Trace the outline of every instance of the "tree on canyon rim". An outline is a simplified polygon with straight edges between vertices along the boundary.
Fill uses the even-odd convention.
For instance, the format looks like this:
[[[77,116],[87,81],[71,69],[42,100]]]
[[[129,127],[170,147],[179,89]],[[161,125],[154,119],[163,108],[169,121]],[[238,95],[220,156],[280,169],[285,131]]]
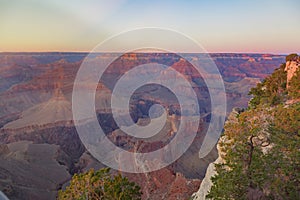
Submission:
[[[300,103],[296,102],[290,105],[285,104],[286,100],[299,99],[300,83],[300,75],[299,68],[289,83],[290,87],[286,89],[286,72],[284,71],[285,63],[279,69],[275,70],[273,74],[260,83],[254,88],[250,92],[253,96],[246,111],[239,113],[226,123],[224,133],[219,143],[221,152],[220,155],[224,161],[215,165],[217,174],[212,177],[213,185],[207,196],[208,199],[285,199],[289,200],[300,199]]]

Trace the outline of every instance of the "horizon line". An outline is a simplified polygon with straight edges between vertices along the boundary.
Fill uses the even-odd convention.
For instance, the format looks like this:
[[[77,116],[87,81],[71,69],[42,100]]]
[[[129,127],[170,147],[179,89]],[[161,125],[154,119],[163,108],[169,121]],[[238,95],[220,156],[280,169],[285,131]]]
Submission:
[[[202,53],[196,52],[158,52],[152,51],[154,52],[149,51],[145,52],[140,51],[138,52],[123,52],[126,53],[141,53],[145,54],[156,53],[164,54],[171,53],[190,54],[252,54],[271,55],[280,55],[282,56],[291,54],[296,53],[296,54],[300,54],[300,53],[296,52],[284,53],[266,52],[200,52]],[[5,54],[5,53],[9,54],[26,53],[24,54],[37,53],[79,53],[77,54],[83,53],[87,54],[92,53],[112,53],[110,54],[117,53],[123,53],[121,52],[114,51],[98,52],[80,51],[0,51],[0,54]]]

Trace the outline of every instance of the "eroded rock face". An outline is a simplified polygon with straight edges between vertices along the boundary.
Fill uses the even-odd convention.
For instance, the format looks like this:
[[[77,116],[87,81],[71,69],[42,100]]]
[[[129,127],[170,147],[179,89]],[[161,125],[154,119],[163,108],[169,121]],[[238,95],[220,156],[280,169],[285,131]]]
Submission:
[[[87,54],[81,53],[0,53],[0,113],[1,125],[3,121],[8,121],[14,119],[21,112],[38,104],[47,101],[55,95],[55,88],[60,87],[62,92],[67,100],[71,101],[71,96],[74,79],[83,59]],[[231,85],[243,86],[246,84],[254,87],[257,79],[261,79],[265,77],[284,61],[284,56],[253,54],[212,54],[211,56],[218,67],[223,77],[228,97],[228,102],[238,102],[238,105],[233,105],[236,107],[241,106],[246,106],[249,99],[246,94],[236,89],[238,87]],[[152,54],[137,54],[134,53],[126,55],[120,59],[116,60],[106,71],[104,79],[110,91],[113,85],[110,80],[120,76],[133,67],[146,63],[153,62],[171,66],[188,76],[190,80],[198,78],[192,69],[182,67],[189,65],[186,61],[175,58],[170,55]],[[197,60],[197,56],[191,54],[187,56],[192,60]],[[195,83],[199,89],[205,89],[196,81]],[[103,57],[110,57],[113,55],[103,53]]]
[[[142,199],[147,199],[151,200],[164,199],[168,200],[179,199],[188,199],[194,191],[196,191],[200,184],[200,180],[196,179],[188,179],[184,177],[181,173],[175,173],[171,170],[167,168],[162,169],[154,172],[143,174],[123,174],[126,176],[132,181],[134,181],[140,185],[143,193]]]
[[[0,154],[0,189],[11,199],[55,199],[57,191],[57,189],[61,187],[60,185],[69,180],[72,175],[68,172],[68,168],[67,164],[71,162],[71,158],[61,150],[58,145],[44,144],[34,144],[28,141],[22,141],[20,142],[15,142],[8,144],[4,144],[0,145],[0,148],[6,150]],[[65,163],[67,165],[62,165],[61,163]]]
[[[286,65],[285,70],[287,73],[287,88],[289,87],[289,83],[292,78],[295,74],[298,69],[299,69],[300,65],[300,56],[296,56],[291,60],[286,62]]]
[[[206,196],[210,190],[211,186],[212,188],[212,183],[211,179],[215,174],[216,176],[215,164],[223,163],[224,161],[224,159],[222,157],[224,153],[224,152],[221,151],[220,142],[226,142],[226,137],[224,136],[220,138],[218,143],[217,146],[217,151],[219,155],[218,156],[216,160],[208,165],[207,170],[205,176],[202,181],[199,190],[195,193],[193,194],[191,198],[194,200],[205,200],[206,198]],[[238,123],[236,116],[241,110],[242,109],[236,108],[229,114],[227,122],[228,121]]]
[[[0,144],[5,143],[0,148],[0,171],[4,178],[9,184],[0,185],[12,199],[55,199],[56,190],[75,172],[81,172],[93,167],[97,169],[104,166],[87,153],[78,136],[72,121],[71,110],[71,98],[73,83],[78,69],[83,59],[86,54],[58,53],[40,54],[0,54],[0,87],[0,128]],[[164,141],[150,141],[136,148],[135,144],[129,137],[122,135],[113,120],[109,108],[111,93],[114,84],[113,80],[135,66],[151,62],[163,64],[173,67],[185,76],[191,83],[193,88],[200,93],[199,100],[201,111],[206,117],[199,132],[205,131],[206,123],[209,123],[209,111],[205,102],[208,92],[200,77],[185,60],[176,58],[171,55],[131,53],[125,55],[108,68],[103,83],[99,83],[96,95],[96,108],[99,113],[98,118],[102,123],[109,138],[118,145],[125,147],[130,151],[136,150],[149,152],[161,147]],[[193,144],[185,155],[169,166],[158,171],[145,174],[124,174],[141,186],[143,191],[143,199],[188,199],[199,187],[200,181],[204,176],[207,165],[217,157],[215,149],[208,157],[200,160],[198,154],[203,138],[203,134],[198,134]],[[224,78],[229,105],[228,111],[235,106],[246,106],[249,98],[245,92],[245,88],[252,87],[261,79],[273,71],[285,57],[269,55],[225,54],[213,54],[212,56]],[[158,88],[151,87],[144,90],[150,91],[143,95],[137,92],[131,103],[134,112],[132,116],[135,121],[144,121],[150,106],[155,102],[166,106],[172,99],[163,100],[170,95]],[[174,100],[174,105],[169,109],[170,115],[178,116],[180,108]],[[28,170],[21,180],[14,173],[14,165],[21,172]],[[175,122],[170,121],[170,136],[176,131]],[[14,148],[9,144],[17,144],[22,149]],[[190,54],[191,60],[197,60],[197,56]],[[185,91],[180,90],[187,98],[190,94]],[[38,173],[34,173],[38,163],[40,167]],[[49,174],[41,175],[46,169],[50,170]],[[53,175],[55,171],[60,177]],[[38,156],[43,156],[45,151],[45,157],[41,158]],[[37,185],[40,190],[34,189]],[[40,162],[34,161],[39,158]],[[107,57],[112,56],[105,53]],[[29,188],[24,188],[25,184]]]

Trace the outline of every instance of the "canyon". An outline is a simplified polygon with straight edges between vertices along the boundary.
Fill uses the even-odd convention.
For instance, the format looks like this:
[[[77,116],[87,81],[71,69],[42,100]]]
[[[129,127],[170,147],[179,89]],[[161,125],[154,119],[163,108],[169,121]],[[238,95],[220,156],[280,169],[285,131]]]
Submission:
[[[100,168],[105,166],[92,157],[78,137],[72,118],[72,89],[77,72],[87,53],[58,53],[0,53],[0,185],[0,189],[11,199],[54,199],[58,190],[65,187],[73,174],[82,172],[90,168]],[[156,53],[128,53],[117,59],[108,67],[97,86],[95,101],[95,106],[98,120],[108,138],[116,145],[129,151],[144,152],[150,152],[158,149],[162,146],[167,145],[170,138],[180,120],[180,107],[177,100],[171,92],[157,85],[148,85],[136,91],[130,102],[131,116],[135,122],[147,123],[149,108],[156,103],[168,108],[168,118],[165,131],[170,134],[147,141],[141,145],[136,139],[125,134],[120,131],[112,116],[111,109],[109,109],[112,92],[118,79],[128,71],[136,66],[148,63],[156,63],[170,66],[185,76],[197,94],[201,117],[197,135],[189,149],[174,163],[160,170],[143,174],[122,173],[142,187],[143,199],[186,199],[199,189],[199,185],[204,177],[208,165],[218,157],[216,147],[204,158],[200,159],[198,153],[210,120],[210,105],[208,89],[200,74],[195,71],[189,61],[200,59],[197,54],[187,54],[187,61],[174,54]],[[227,114],[235,107],[246,107],[249,100],[248,91],[264,78],[271,73],[285,60],[285,56],[265,54],[231,54],[222,53],[209,55],[216,64],[224,81],[227,103]],[[112,57],[112,53],[101,53],[101,59],[108,59]],[[182,95],[189,99],[189,94],[186,90],[181,90]]]

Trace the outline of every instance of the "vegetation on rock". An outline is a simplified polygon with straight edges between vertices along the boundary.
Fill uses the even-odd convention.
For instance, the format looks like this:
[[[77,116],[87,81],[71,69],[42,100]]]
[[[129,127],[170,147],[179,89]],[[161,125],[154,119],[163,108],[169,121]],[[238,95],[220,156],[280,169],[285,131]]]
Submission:
[[[73,176],[69,186],[63,191],[59,191],[58,196],[58,200],[119,200],[137,200],[141,199],[140,187],[133,182],[131,182],[125,177],[123,177],[119,174],[115,176],[111,176],[109,173],[110,169],[108,168],[104,168],[97,171],[95,171],[92,169],[85,173],[80,174],[76,174]]]
[[[223,159],[223,162],[215,165],[217,175],[212,177],[213,186],[206,197],[210,199],[278,199],[291,200],[300,199],[300,103],[296,101],[288,106],[285,103],[287,99],[294,100],[299,97],[300,81],[300,74],[299,69],[290,82],[290,89],[286,88],[286,75],[284,63],[281,67],[250,91],[253,96],[248,109],[238,114],[226,123],[224,133],[219,143],[221,150],[220,155]],[[287,57],[288,61],[291,56]]]
[[[290,97],[294,99],[296,99],[300,98],[300,69],[299,67],[295,74],[290,81],[290,86],[288,90],[289,94]]]
[[[285,70],[285,64],[282,64],[279,68],[275,70],[273,74],[265,79],[260,83],[258,83],[256,87],[251,89],[249,93],[249,94],[254,96],[253,97],[250,101],[249,104],[250,107],[254,108],[260,104],[271,105],[271,106],[276,105],[284,101],[288,94],[286,84],[287,86],[287,74]]]
[[[287,57],[286,55],[286,62],[291,61],[298,57],[299,56],[295,53],[291,54],[290,53]]]

